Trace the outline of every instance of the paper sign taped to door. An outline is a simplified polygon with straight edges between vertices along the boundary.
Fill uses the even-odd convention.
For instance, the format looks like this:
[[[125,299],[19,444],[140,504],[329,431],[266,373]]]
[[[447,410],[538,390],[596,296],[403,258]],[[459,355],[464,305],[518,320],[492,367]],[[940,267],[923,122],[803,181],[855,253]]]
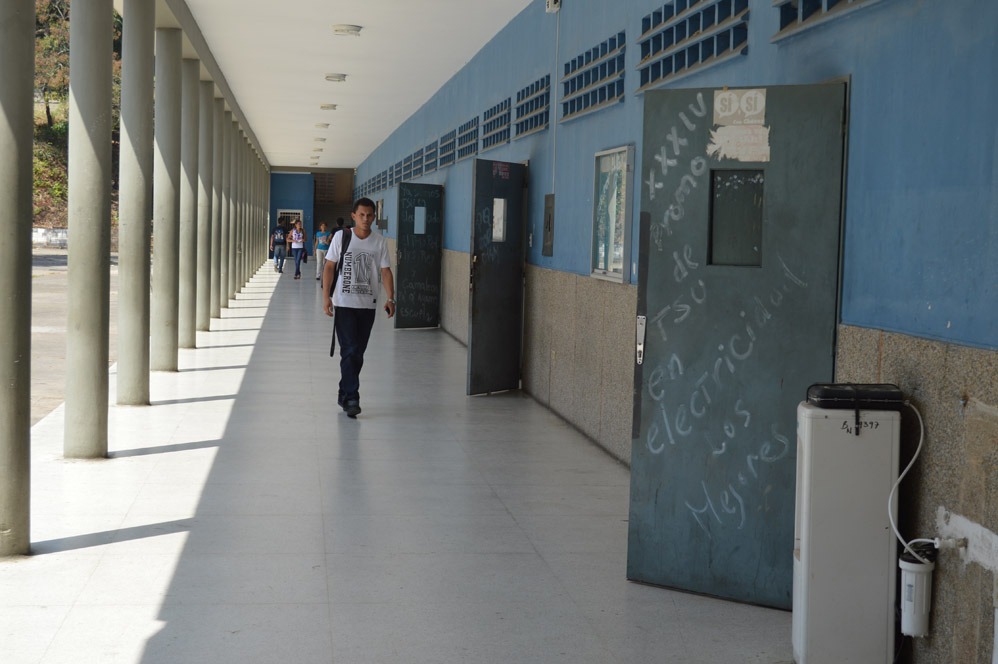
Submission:
[[[710,131],[711,136],[707,149],[707,154],[719,160],[724,159],[730,159],[745,162],[770,162],[769,127],[752,125],[741,126],[723,126]]]
[[[766,89],[740,89],[738,90],[714,90],[714,125],[763,125],[765,121]]]

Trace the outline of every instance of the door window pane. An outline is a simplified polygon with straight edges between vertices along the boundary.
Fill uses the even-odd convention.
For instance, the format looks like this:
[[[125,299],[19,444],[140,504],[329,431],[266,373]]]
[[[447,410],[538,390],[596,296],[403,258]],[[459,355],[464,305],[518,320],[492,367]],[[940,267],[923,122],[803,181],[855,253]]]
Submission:
[[[413,233],[417,235],[422,235],[426,233],[426,207],[414,207],[414,228]]]
[[[708,263],[714,265],[749,266],[761,266],[762,234],[764,190],[764,172],[760,170],[712,170],[711,175],[710,216],[710,249]]]
[[[499,198],[495,198],[493,209],[493,225],[492,242],[506,242],[506,199]]]

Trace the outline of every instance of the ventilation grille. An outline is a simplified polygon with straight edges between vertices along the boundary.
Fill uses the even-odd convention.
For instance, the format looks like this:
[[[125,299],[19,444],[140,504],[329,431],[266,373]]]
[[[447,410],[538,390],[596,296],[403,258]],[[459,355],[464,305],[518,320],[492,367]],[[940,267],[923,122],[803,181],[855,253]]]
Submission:
[[[442,136],[439,141],[438,165],[441,168],[451,165],[456,161],[456,129]]]
[[[519,91],[516,96],[515,117],[515,130],[517,138],[546,129],[549,123],[550,107],[550,74]]]
[[[642,34],[639,41],[641,59],[637,67],[640,75],[638,92],[667,83],[725,61],[733,57],[747,53],[748,23],[748,0],[672,0],[642,19]]]
[[[856,10],[873,5],[882,0],[774,0],[773,4],[779,11],[779,30],[771,41],[775,42]]]
[[[482,147],[483,151],[510,141],[511,116],[511,99],[508,98],[483,113],[482,140]]]
[[[461,160],[478,153],[479,118],[476,117],[460,125],[457,131],[457,160]]]
[[[423,168],[424,174],[433,173],[437,168],[437,141],[434,141],[425,147],[423,153]]]
[[[625,53],[625,32],[621,32],[588,50],[566,63],[564,67],[561,120],[563,121],[604,108],[624,99]]]

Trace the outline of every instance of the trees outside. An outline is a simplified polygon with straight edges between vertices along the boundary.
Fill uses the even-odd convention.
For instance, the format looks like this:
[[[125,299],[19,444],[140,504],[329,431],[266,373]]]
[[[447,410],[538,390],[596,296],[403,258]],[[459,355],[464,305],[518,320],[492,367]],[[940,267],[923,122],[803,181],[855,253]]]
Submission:
[[[70,0],[35,0],[36,20],[35,55],[35,77],[34,82],[36,101],[44,107],[44,115],[36,111],[34,158],[34,225],[65,228],[67,221],[68,186],[67,182],[68,105],[70,62]],[[118,147],[120,105],[122,17],[115,12],[113,21],[112,102],[112,126],[113,220],[116,220]]]
[[[47,124],[50,128],[55,124],[51,108],[53,103],[64,105],[68,95],[69,85],[69,0],[35,0],[36,20],[35,61],[35,93],[44,104]]]

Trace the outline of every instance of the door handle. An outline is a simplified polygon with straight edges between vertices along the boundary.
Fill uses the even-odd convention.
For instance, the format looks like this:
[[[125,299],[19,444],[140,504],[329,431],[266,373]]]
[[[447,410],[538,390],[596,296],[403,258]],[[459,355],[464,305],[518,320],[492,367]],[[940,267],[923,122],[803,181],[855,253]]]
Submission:
[[[646,316],[642,315],[638,315],[636,322],[636,361],[638,365],[643,365],[646,325]]]

